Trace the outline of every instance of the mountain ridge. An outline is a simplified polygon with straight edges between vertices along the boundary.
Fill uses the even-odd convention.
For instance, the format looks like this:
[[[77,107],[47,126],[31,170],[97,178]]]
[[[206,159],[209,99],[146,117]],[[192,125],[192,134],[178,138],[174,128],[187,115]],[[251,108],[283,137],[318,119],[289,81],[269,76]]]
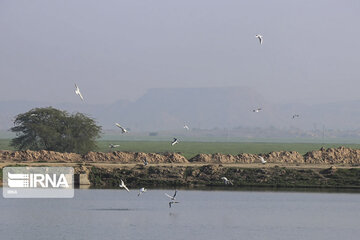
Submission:
[[[181,128],[186,123],[192,128],[210,129],[215,128],[225,128],[230,129],[243,126],[254,128],[262,128],[273,127],[282,129],[286,128],[315,129],[329,128],[346,130],[359,128],[360,116],[360,100],[314,104],[292,103],[271,103],[255,90],[248,87],[216,87],[212,88],[158,88],[150,89],[141,97],[134,101],[127,101],[121,100],[108,104],[86,104],[86,98],[84,103],[62,103],[48,104],[44,102],[18,101],[0,101],[0,129],[8,129],[13,125],[12,121],[16,115],[28,111],[33,108],[50,106],[71,112],[82,112],[94,118],[105,129],[114,129],[114,122],[121,122],[124,126],[136,131],[156,131]],[[251,112],[258,107],[264,109],[258,113]],[[292,119],[293,114],[299,114],[300,118]]]

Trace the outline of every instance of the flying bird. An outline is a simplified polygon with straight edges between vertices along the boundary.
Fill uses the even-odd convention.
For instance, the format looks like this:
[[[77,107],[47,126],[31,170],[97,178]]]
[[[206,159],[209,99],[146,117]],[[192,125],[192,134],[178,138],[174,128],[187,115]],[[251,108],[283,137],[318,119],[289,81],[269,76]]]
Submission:
[[[138,196],[139,196],[147,191],[147,189],[143,188],[142,187],[139,191]]]
[[[145,159],[141,160],[143,161],[144,165],[145,166],[149,165],[148,164],[147,160]]]
[[[169,208],[171,208],[172,204],[178,203],[180,202],[174,201],[170,201],[169,204]]]
[[[298,118],[300,116],[298,114],[294,114],[292,117],[292,119]]]
[[[121,145],[117,145],[111,144],[110,143],[109,148],[113,149],[112,148],[120,147],[119,146]]]
[[[129,192],[129,190],[124,183],[122,179],[121,180],[121,184],[119,186],[120,188],[124,188],[125,189]]]
[[[176,198],[177,190],[175,190],[175,192],[173,196],[171,196],[166,193],[165,194],[166,196],[170,198],[171,201],[175,201],[176,200],[175,196]]]
[[[262,44],[263,40],[263,36],[262,36],[258,34],[254,36],[259,39],[260,44]]]
[[[265,164],[267,162],[262,156],[258,157],[260,158],[262,164]]]
[[[129,131],[127,130],[118,123],[115,123],[115,125],[121,129],[122,133],[126,133]]]
[[[189,130],[191,129],[186,125],[184,125],[184,129]]]
[[[80,91],[79,87],[75,84],[75,89],[76,87],[75,92],[79,97],[80,97],[83,102],[84,100],[84,99]]]
[[[224,181],[225,185],[231,184],[232,186],[233,184],[233,182],[232,181],[227,179],[226,177],[224,177],[220,178]]]
[[[263,110],[261,109],[263,108],[258,108],[253,110],[252,111],[256,113],[257,113]]]
[[[175,137],[174,139],[171,143],[172,147],[173,146],[178,143],[178,141]]]

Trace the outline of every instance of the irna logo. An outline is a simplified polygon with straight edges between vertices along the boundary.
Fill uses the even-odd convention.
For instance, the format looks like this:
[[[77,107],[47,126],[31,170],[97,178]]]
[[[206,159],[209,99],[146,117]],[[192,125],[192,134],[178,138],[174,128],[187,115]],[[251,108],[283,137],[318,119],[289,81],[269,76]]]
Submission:
[[[74,169],[71,167],[5,167],[3,170],[3,196],[6,198],[72,198],[74,195]]]
[[[69,185],[65,176],[65,174],[59,174],[59,175],[54,173],[52,174],[24,174],[12,173],[8,172],[8,186],[11,188],[39,188],[37,187],[45,188],[50,188],[48,187],[57,188],[69,188]]]

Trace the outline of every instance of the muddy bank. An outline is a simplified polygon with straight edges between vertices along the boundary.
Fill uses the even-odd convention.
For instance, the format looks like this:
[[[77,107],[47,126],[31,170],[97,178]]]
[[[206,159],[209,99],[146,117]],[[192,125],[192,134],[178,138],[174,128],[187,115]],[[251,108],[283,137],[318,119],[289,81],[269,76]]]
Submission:
[[[264,168],[246,168],[230,167],[219,165],[189,166],[172,166],[168,167],[162,166],[153,166],[147,167],[137,164],[134,168],[126,167],[109,169],[103,168],[91,167],[89,174],[89,179],[93,187],[112,188],[117,188],[122,178],[125,181],[128,187],[138,189],[141,187],[170,187],[174,188],[179,187],[212,186],[225,186],[221,178],[225,176],[233,182],[233,184],[226,187],[243,187],[247,186],[270,187],[310,187],[333,188],[360,188],[360,169],[356,168],[344,169],[338,169],[334,167],[323,169],[292,169],[280,167]]]
[[[144,160],[151,164],[166,163],[208,163],[210,164],[259,163],[259,156],[263,156],[268,163],[303,164],[331,164],[356,165],[360,165],[360,150],[342,147],[336,148],[322,149],[309,152],[304,155],[294,151],[289,151],[271,152],[267,154],[250,154],[244,153],[235,155],[215,153],[217,154],[199,154],[190,159],[187,159],[179,153],[153,153],[131,152],[113,152],[109,153],[97,152],[93,152],[83,155],[72,153],[62,153],[50,151],[0,151],[0,162],[53,162],[76,163],[84,162],[123,163],[142,163]]]

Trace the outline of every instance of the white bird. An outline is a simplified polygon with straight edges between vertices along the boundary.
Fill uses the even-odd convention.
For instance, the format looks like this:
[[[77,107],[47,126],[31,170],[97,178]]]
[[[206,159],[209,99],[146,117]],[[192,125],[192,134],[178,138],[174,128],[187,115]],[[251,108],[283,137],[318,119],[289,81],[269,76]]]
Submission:
[[[189,130],[191,129],[186,125],[184,125],[184,129]]]
[[[144,188],[141,188],[139,191],[138,196],[142,195],[141,194],[146,192],[148,190]]]
[[[263,36],[262,36],[258,34],[254,36],[259,39],[260,44],[262,44],[263,40]]]
[[[174,139],[171,143],[172,147],[173,146],[178,143],[178,141],[175,137]]]
[[[117,145],[111,144],[110,143],[109,148],[113,149],[112,148],[120,147],[119,146],[121,145]]]
[[[128,131],[118,123],[116,123],[114,124],[122,130],[122,133],[127,133]]]
[[[299,115],[297,114],[295,114],[291,117],[294,119],[299,117]]]
[[[175,190],[175,192],[173,196],[171,196],[166,193],[165,194],[166,196],[170,198],[171,201],[175,201],[176,200],[175,196],[176,198],[177,190]]]
[[[149,165],[148,164],[147,160],[145,159],[141,160],[143,161],[144,165],[145,166]]]
[[[124,183],[122,179],[121,182],[122,183],[118,186],[125,189],[129,192],[129,190]]]
[[[75,93],[80,97],[82,101],[84,101],[83,97],[78,86],[75,84],[75,89],[76,87],[75,92]]]
[[[252,111],[257,113],[263,110],[261,109],[263,108],[259,108],[252,110]]]
[[[258,157],[260,158],[262,164],[265,164],[267,162],[262,156]]]
[[[169,204],[169,208],[171,208],[172,204],[178,203],[180,202],[174,201],[170,201]]]
[[[220,178],[224,181],[225,185],[231,184],[232,186],[233,184],[233,182],[232,181],[227,179],[226,177],[224,177]]]

